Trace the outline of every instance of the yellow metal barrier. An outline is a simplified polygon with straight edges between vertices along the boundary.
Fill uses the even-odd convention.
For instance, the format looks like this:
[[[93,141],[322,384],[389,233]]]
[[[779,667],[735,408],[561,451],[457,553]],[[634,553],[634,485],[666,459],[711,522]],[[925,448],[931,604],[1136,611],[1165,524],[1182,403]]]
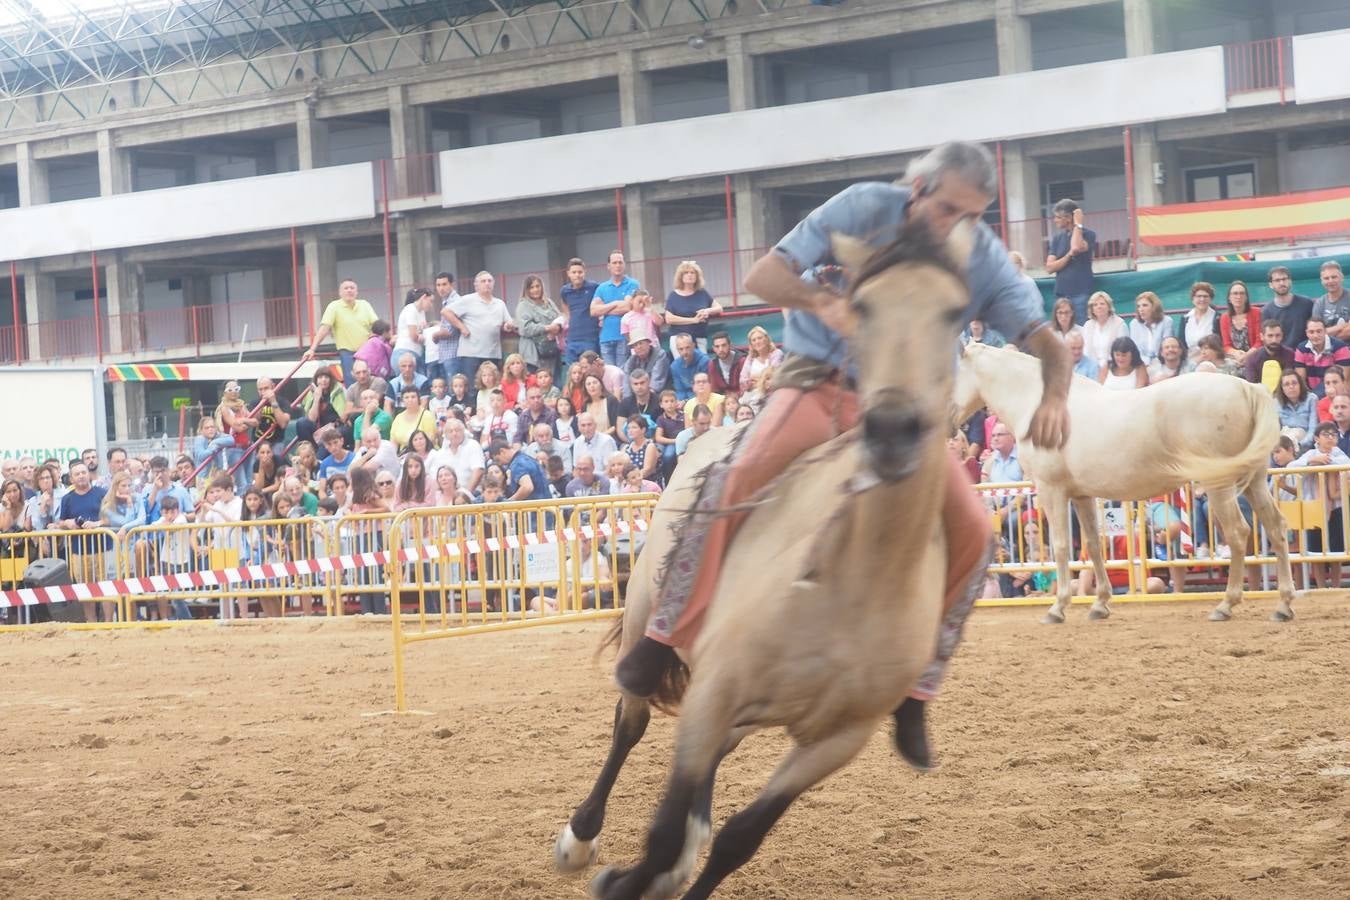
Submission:
[[[644,537],[657,497],[653,494],[625,494],[560,501],[534,501],[458,507],[408,510],[395,517],[388,530],[390,559],[387,563],[392,609],[396,709],[406,711],[403,655],[407,644],[453,636],[621,615],[623,591]]]
[[[0,534],[0,590],[16,590],[24,587],[24,573],[28,566],[37,559],[60,558],[68,563],[72,583],[105,581],[120,578],[119,556],[120,538],[119,533],[107,528],[94,527],[78,529],[59,529],[31,532],[12,532]],[[95,607],[102,623],[127,622],[125,597],[83,599],[86,620],[91,622],[91,612]],[[28,621],[29,607],[18,606],[9,608],[9,624],[22,624]]]

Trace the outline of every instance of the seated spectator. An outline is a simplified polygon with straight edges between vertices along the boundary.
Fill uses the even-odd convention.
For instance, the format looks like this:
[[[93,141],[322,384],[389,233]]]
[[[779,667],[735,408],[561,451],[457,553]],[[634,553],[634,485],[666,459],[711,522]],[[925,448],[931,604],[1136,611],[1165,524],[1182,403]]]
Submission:
[[[1066,340],[1066,344],[1074,363],[1073,372],[1095,381],[1099,380],[1100,369],[1094,360],[1085,355],[1083,338],[1081,332],[1071,334]]]
[[[330,493],[323,499],[333,501],[333,508],[329,514],[341,516],[349,513],[351,504],[350,480],[346,473],[338,472],[332,474],[327,481],[327,487]],[[286,514],[281,512],[277,518],[285,518]],[[285,494],[278,494],[279,498]]]
[[[1152,365],[1158,356],[1161,343],[1166,337],[1173,336],[1173,320],[1165,314],[1162,302],[1154,292],[1146,291],[1136,297],[1136,318],[1129,323],[1128,335],[1137,345],[1141,357],[1146,365]]]
[[[669,381],[670,357],[664,350],[643,332],[635,331],[629,335],[629,348],[630,354],[623,367],[626,382],[623,393],[624,400],[631,397],[634,389],[632,383],[637,372],[641,372],[648,377],[650,390],[657,393],[666,387]]]
[[[325,493],[323,486],[330,475],[336,472],[346,472],[353,463],[354,454],[345,448],[341,435],[335,426],[329,425],[320,430],[316,435],[316,439],[325,447],[329,454],[320,464],[316,474],[319,482],[320,493]],[[366,433],[378,435],[378,430],[368,428]]]
[[[676,435],[675,449],[678,456],[682,456],[686,453],[691,442],[705,434],[712,428],[713,416],[712,412],[707,406],[697,405],[692,410],[687,420],[690,424]]]
[[[572,441],[573,461],[580,455],[586,455],[594,459],[606,459],[617,450],[617,444],[614,438],[599,429],[591,413],[583,411],[576,417],[581,434]]]
[[[450,378],[449,405],[450,410],[458,410],[466,420],[474,415],[477,409],[477,396],[475,391],[471,388],[468,377],[462,373],[456,373]]]
[[[1306,528],[1307,550],[1313,553],[1329,552],[1335,554],[1344,554],[1344,533],[1342,507],[1344,500],[1341,487],[1341,478],[1335,475],[1314,475],[1310,473],[1300,479],[1303,500],[1323,499],[1327,518],[1324,528]],[[1334,421],[1317,424],[1314,434],[1314,446],[1290,464],[1290,468],[1315,466],[1350,466],[1350,457],[1338,446],[1339,430]],[[1325,588],[1340,586],[1341,564],[1337,562],[1313,565],[1313,578],[1316,585]],[[1324,545],[1323,532],[1328,536]]]
[[[507,402],[507,409],[519,409],[525,403],[525,391],[530,378],[523,356],[519,353],[514,353],[507,356],[503,362],[502,379],[498,387],[503,393]]]
[[[607,393],[616,398],[621,397],[625,389],[626,376],[624,368],[608,363],[595,352],[587,352],[582,354],[581,361],[587,365],[587,372],[594,375],[600,379]],[[583,390],[585,390],[584,379]]]
[[[548,458],[546,465],[546,471],[550,485],[550,492],[554,499],[561,499],[566,497],[566,488],[572,477],[569,472],[561,457],[555,455]]]
[[[366,390],[374,391],[378,401],[382,402],[388,390],[388,382],[385,378],[372,376],[369,366],[363,360],[352,363],[352,373],[353,383],[345,388],[346,406],[342,418],[348,429],[353,428],[355,421],[366,408],[362,397]]]
[[[1233,376],[1238,376],[1239,372],[1225,353],[1221,340],[1218,335],[1206,335],[1199,340],[1199,354],[1196,362],[1195,371],[1212,371]]]
[[[631,463],[626,453],[620,450],[610,456],[605,462],[605,468],[604,475],[609,484],[609,491],[610,495],[622,493],[624,481],[624,473]]]
[[[682,403],[693,397],[693,383],[695,375],[701,372],[706,374],[709,359],[695,348],[693,338],[686,334],[679,334],[674,337],[676,356],[671,363],[671,383],[677,397]]]
[[[768,394],[771,390],[776,367],[769,367],[762,371],[749,391],[741,394],[739,400],[742,407],[749,407],[756,413],[762,410],[767,399]]]
[[[1092,567],[1088,566],[1081,571],[1079,576],[1075,581],[1074,595],[1096,596],[1096,577]],[[1112,594],[1120,595],[1129,592],[1129,571],[1123,568],[1107,568],[1107,574]],[[1110,559],[1129,559],[1126,535],[1113,535],[1111,539]],[[1149,575],[1145,584],[1145,593],[1152,594],[1164,593],[1169,585],[1161,576]],[[1085,548],[1080,555],[1081,561],[1088,561],[1087,552]]]
[[[272,444],[267,442],[261,442],[256,448],[252,468],[252,478],[250,486],[256,487],[269,503],[271,498],[280,487],[282,471],[276,452]]]
[[[448,465],[443,465],[436,471],[436,490],[435,507],[448,507],[472,503],[473,495],[460,488],[454,469]]]
[[[351,475],[352,469],[365,468],[372,473],[381,472],[387,473],[391,479],[396,479],[401,468],[397,452],[392,442],[383,440],[376,429],[367,429],[362,436],[362,440],[354,454],[346,471]]]
[[[536,385],[542,390],[544,402],[548,408],[552,410],[556,408],[556,403],[561,394],[559,387],[554,382],[554,373],[548,369],[540,369],[535,375]]]
[[[1187,364],[1183,347],[1180,339],[1174,337],[1164,338],[1160,346],[1159,357],[1150,371],[1150,383],[1156,383],[1166,379],[1174,377],[1187,371]]]
[[[574,458],[573,477],[568,483],[565,489],[565,496],[569,498],[596,496],[604,496],[610,494],[610,486],[608,480],[603,476],[596,473],[594,460],[591,456],[583,454]]]
[[[740,373],[737,391],[738,395],[743,395],[756,388],[757,381],[764,372],[782,364],[783,352],[775,347],[766,329],[757,325],[750,329],[747,336],[748,348]]]
[[[393,512],[397,501],[397,475],[392,475],[386,471],[380,470],[375,473],[375,482],[379,498],[385,509]]]
[[[965,433],[958,427],[947,440],[947,449],[963,466],[972,484],[979,483],[981,479],[981,467],[979,461],[970,455],[970,445]]]
[[[745,361],[745,355],[733,348],[730,337],[726,331],[717,331],[711,335],[712,354],[707,371],[713,391],[724,396],[734,395],[740,393],[740,380]]]
[[[530,442],[537,426],[546,425],[551,435],[553,422],[558,418],[555,410],[548,407],[545,402],[543,389],[537,385],[527,387],[523,409],[516,415],[517,425],[509,440],[519,447]]]
[[[741,405],[736,408],[735,422],[738,424],[750,421],[756,417],[756,411],[754,407],[745,405]]]
[[[400,512],[407,509],[429,507],[435,504],[435,490],[429,483],[423,460],[415,454],[409,454],[404,460],[401,475],[397,484],[393,512]]]
[[[1070,300],[1064,297],[1058,297],[1052,307],[1052,316],[1050,322],[1052,332],[1062,340],[1066,341],[1071,334],[1082,334],[1082,326],[1076,324],[1074,308]]]
[[[274,501],[274,507],[284,494],[287,502],[293,507],[292,514],[298,509],[302,515],[316,515],[318,510],[318,497],[312,492],[307,489],[305,483],[298,476],[288,476],[283,482],[283,488]]]
[[[1328,366],[1323,375],[1323,383],[1324,395],[1317,403],[1318,422],[1331,421],[1330,406],[1335,397],[1347,393],[1345,370],[1339,365]]]
[[[1127,390],[1145,387],[1149,384],[1147,369],[1133,340],[1128,337],[1119,337],[1111,346],[1111,363],[1099,372],[1099,382],[1109,390]]]
[[[437,431],[442,427],[444,420],[451,415],[451,400],[446,379],[442,377],[431,378],[430,387],[431,392],[426,402],[426,407],[434,418]]]
[[[692,426],[694,410],[700,406],[709,409],[713,418],[713,422],[720,425],[723,419],[723,407],[725,398],[720,394],[714,393],[711,388],[711,380],[706,372],[696,373],[693,379],[693,396],[683,404],[686,428]]]
[[[1115,312],[1111,296],[1103,291],[1098,291],[1089,297],[1088,306],[1089,317],[1082,327],[1086,354],[1101,368],[1108,366],[1110,361],[1111,348],[1116,339],[1126,335],[1127,328],[1124,322]]]
[[[486,359],[477,369],[475,381],[476,393],[476,407],[474,412],[470,417],[471,424],[474,420],[482,421],[486,419],[492,412],[491,392],[500,387],[500,373],[496,363]]]
[[[411,389],[420,407],[421,398],[430,394],[430,381],[426,376],[418,373],[416,368],[417,358],[410,353],[400,355],[398,362],[398,370],[394,377],[390,379],[384,402],[385,411],[392,416],[405,408],[405,396]]]
[[[402,390],[400,411],[391,423],[388,438],[399,452],[406,452],[410,445],[412,435],[419,432],[434,440],[437,435],[434,416],[428,411],[417,387],[405,386]]]
[[[735,395],[728,395],[724,397],[723,412],[723,418],[719,425],[725,427],[733,426],[737,420],[737,416],[740,406],[738,399]]]
[[[313,441],[316,430],[327,425],[340,425],[346,410],[346,395],[329,367],[320,367],[315,371],[310,388],[303,400],[304,415],[296,420],[297,437],[303,441]],[[347,443],[349,433],[340,428],[339,432]]]
[[[523,448],[528,455],[537,460],[541,457],[546,461],[549,457],[557,456],[566,468],[571,458],[571,444],[563,444],[556,439],[553,433],[552,428],[548,423],[540,422],[534,426],[531,442]]]
[[[589,367],[585,362],[579,361],[568,367],[566,382],[561,389],[560,396],[568,399],[574,409],[582,409],[585,399],[584,382],[585,375],[589,372]]]
[[[485,476],[482,486],[482,491],[475,499],[475,503],[490,504],[502,502],[505,488],[504,480],[498,475]]]
[[[1192,286],[1190,294],[1192,308],[1182,316],[1178,336],[1183,342],[1186,352],[1187,359],[1192,361],[1198,356],[1199,340],[1206,335],[1219,333],[1218,315],[1212,305],[1214,297],[1214,288],[1209,282],[1197,282]]]
[[[1319,398],[1326,394],[1323,384],[1324,375],[1331,366],[1350,364],[1350,346],[1327,334],[1325,323],[1320,319],[1310,319],[1305,327],[1307,339],[1298,345],[1294,351],[1295,368],[1303,375],[1309,388]]]
[[[448,466],[454,470],[458,487],[472,495],[478,490],[485,471],[485,461],[482,446],[469,438],[465,423],[453,418],[447,420],[443,429],[443,439],[441,447],[432,454],[426,465],[428,471],[437,472],[442,466]]]
[[[672,352],[679,354],[677,338],[682,335],[690,336],[691,345],[696,345],[700,355],[707,351],[707,319],[722,314],[722,308],[705,289],[704,273],[696,261],[687,260],[681,262],[675,271],[672,291],[667,295],[664,319],[670,336]]]
[[[170,497],[174,498],[176,507],[185,520],[195,512],[195,504],[190,492],[178,482],[174,481],[166,458],[161,456],[151,458],[150,469],[150,481],[144,490],[142,499],[146,512],[146,522],[152,524],[156,522],[163,516],[163,501]],[[43,492],[42,472],[38,473],[39,488],[39,500]],[[51,518],[45,518],[44,522],[49,522]]]
[[[654,389],[646,371],[642,369],[635,369],[630,372],[630,392],[620,404],[618,414],[619,418],[618,427],[619,437],[624,438],[627,434],[628,422],[635,418],[641,419],[648,434],[654,433],[655,423],[660,413],[659,395]]]
[[[1014,571],[1008,574],[1008,592],[1003,596],[1008,597],[1042,596],[1051,593],[1057,580],[1057,575],[1054,571],[1028,570]],[[1051,561],[1048,549],[1042,540],[1039,521],[1032,519],[1023,524],[1022,540],[1019,547],[1018,562],[1034,565]]]
[[[634,334],[643,335],[659,347],[661,318],[652,310],[653,300],[651,294],[646,289],[639,289],[633,293],[631,300],[632,308],[622,316],[620,324],[621,333],[627,341],[631,352]]]
[[[547,477],[543,469],[533,457],[514,446],[505,439],[496,438],[489,447],[489,457],[504,468],[508,477],[506,499],[513,502],[551,499]]]
[[[644,478],[640,469],[631,465],[625,470],[623,487],[621,493],[661,493],[661,487],[657,482]]]
[[[556,408],[556,416],[553,423],[554,436],[562,444],[570,446],[575,437],[580,436],[580,429],[576,414],[576,409],[569,398],[563,396],[558,398]]]
[[[374,427],[378,429],[383,439],[390,439],[393,417],[382,405],[382,399],[372,388],[362,392],[360,397],[361,409],[353,424],[353,440],[359,442],[364,429],[368,427]]]
[[[1257,343],[1253,338],[1261,334],[1261,309],[1252,307],[1248,290],[1243,281],[1233,281],[1228,290],[1228,307],[1219,319],[1219,329],[1224,355],[1239,369],[1244,366],[1248,355]]]
[[[1278,389],[1281,373],[1285,370],[1295,368],[1294,351],[1282,344],[1283,332],[1281,324],[1277,321],[1272,320],[1263,323],[1261,334],[1262,338],[1262,346],[1248,355],[1245,370],[1245,377],[1249,382],[1264,385],[1274,393]]]
[[[499,387],[490,392],[491,407],[490,414],[484,421],[480,441],[485,449],[495,440],[505,440],[510,442],[516,434],[518,426],[518,418],[514,410],[508,407],[505,395]]]
[[[993,428],[991,435],[991,447],[985,453],[982,464],[982,481],[992,483],[1007,483],[1024,481],[1023,471],[1018,460],[1015,439],[1008,425],[998,421]]]
[[[409,440],[408,447],[404,455],[415,454],[425,462],[435,450],[434,439],[423,431],[419,430],[413,432]]]
[[[1316,397],[1310,394],[1302,376],[1295,370],[1287,370],[1282,374],[1277,398],[1282,435],[1288,436],[1301,450],[1312,446],[1314,431],[1318,423],[1316,409]]]
[[[973,319],[962,333],[960,339],[963,346],[976,343],[995,348],[1005,347],[1007,343],[1006,339],[996,330],[987,328],[982,320]]]
[[[382,319],[377,319],[371,326],[371,334],[362,345],[353,353],[353,368],[357,361],[365,362],[373,376],[384,379],[389,379],[394,371],[391,359],[393,348],[390,323]]]

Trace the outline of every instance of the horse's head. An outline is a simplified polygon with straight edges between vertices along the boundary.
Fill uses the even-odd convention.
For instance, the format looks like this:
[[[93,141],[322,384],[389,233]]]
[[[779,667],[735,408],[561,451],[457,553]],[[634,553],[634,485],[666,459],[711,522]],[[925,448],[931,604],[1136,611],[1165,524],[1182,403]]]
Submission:
[[[849,304],[856,323],[851,344],[858,371],[859,389],[863,406],[862,433],[867,458],[877,476],[889,482],[911,476],[922,460],[922,445],[947,425],[952,377],[951,352],[959,333],[968,294],[963,272],[973,239],[969,225],[955,228],[944,246],[933,239],[926,228],[906,228],[895,242],[873,253],[868,246],[838,235],[834,240],[835,257],[855,274]]]

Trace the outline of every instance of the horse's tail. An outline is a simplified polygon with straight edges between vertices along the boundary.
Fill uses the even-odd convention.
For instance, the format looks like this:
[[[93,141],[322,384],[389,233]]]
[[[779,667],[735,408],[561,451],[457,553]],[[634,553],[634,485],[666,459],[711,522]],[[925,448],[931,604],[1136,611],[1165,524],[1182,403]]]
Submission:
[[[1250,421],[1251,433],[1246,447],[1228,457],[1221,459],[1207,457],[1184,461],[1185,471],[1192,472],[1202,469],[1206,474],[1205,481],[1217,484],[1226,483],[1234,484],[1240,494],[1255,477],[1264,476],[1270,456],[1279,441],[1281,426],[1273,397],[1260,386],[1243,381],[1236,381],[1243,389]]]
[[[649,700],[652,706],[669,715],[676,715],[689,684],[690,670],[678,654],[671,654],[671,658],[663,672],[656,691]],[[626,613],[616,619],[614,624],[604,637],[596,652],[596,659],[607,649],[613,647],[617,651],[621,649]]]

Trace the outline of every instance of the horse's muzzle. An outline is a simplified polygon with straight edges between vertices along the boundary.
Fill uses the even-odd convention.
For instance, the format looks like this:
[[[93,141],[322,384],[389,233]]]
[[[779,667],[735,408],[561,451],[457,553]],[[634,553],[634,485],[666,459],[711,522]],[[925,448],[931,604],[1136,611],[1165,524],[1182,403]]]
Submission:
[[[884,481],[898,481],[911,475],[917,467],[919,460],[919,446],[930,426],[912,405],[897,403],[872,406],[864,414],[862,420],[863,445],[869,462],[876,475]]]

